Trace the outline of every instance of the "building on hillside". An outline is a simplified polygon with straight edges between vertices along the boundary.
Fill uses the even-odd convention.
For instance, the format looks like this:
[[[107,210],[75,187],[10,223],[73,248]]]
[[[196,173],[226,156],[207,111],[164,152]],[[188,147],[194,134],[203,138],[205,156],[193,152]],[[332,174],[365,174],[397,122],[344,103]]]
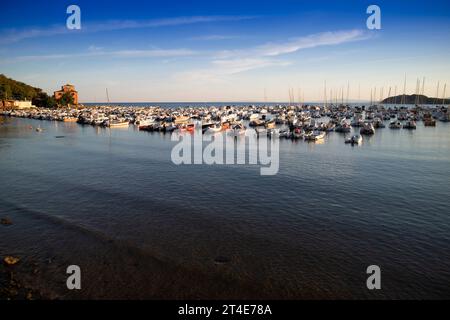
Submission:
[[[68,84],[61,86],[61,90],[55,91],[54,93],[54,97],[56,101],[60,100],[62,96],[66,93],[69,93],[73,98],[74,104],[77,105],[78,103],[78,93],[75,89],[74,85]]]

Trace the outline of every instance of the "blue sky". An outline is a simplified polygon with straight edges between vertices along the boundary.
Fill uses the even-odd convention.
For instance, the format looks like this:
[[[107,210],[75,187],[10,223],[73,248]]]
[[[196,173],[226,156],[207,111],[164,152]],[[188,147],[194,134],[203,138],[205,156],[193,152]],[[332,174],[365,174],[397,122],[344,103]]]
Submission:
[[[325,80],[328,98],[343,90],[346,97],[349,86],[349,99],[369,99],[371,91],[385,94],[403,91],[403,80],[406,73],[408,93],[414,93],[417,78],[425,79],[425,94],[435,96],[439,81],[441,96],[444,83],[450,86],[450,1],[284,1],[93,1],[20,1],[2,3],[2,18],[0,22],[0,73],[42,88],[50,93],[66,82],[75,84],[83,102],[100,102],[106,100],[105,87],[114,101],[263,101],[265,96],[268,101],[287,101],[289,89],[306,101],[323,100]],[[367,30],[366,25],[366,9],[372,3],[381,7],[382,30]],[[66,30],[66,7],[75,3],[81,7],[81,30]]]

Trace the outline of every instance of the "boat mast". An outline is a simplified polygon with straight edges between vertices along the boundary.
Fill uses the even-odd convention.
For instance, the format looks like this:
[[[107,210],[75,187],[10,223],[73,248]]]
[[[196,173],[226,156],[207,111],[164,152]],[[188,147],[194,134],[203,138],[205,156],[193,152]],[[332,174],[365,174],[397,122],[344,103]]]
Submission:
[[[300,108],[302,104],[301,101],[301,88],[298,88],[298,100],[299,106]]]
[[[110,102],[108,90],[108,88],[106,88],[106,93],[108,105]]]
[[[389,86],[388,97],[388,99],[391,95],[391,86]]]
[[[330,89],[330,96],[329,94],[330,98],[329,101],[330,99],[330,106],[332,106],[333,102],[333,92],[331,88]]]
[[[349,102],[349,82],[348,80],[347,88],[346,103],[348,106]]]
[[[419,95],[420,81],[418,77],[416,80],[415,96],[415,100],[414,104],[417,105],[418,105],[419,101]]]
[[[397,99],[397,85],[395,85],[394,100],[394,107],[396,105]]]
[[[374,90],[373,99],[373,104],[376,104],[377,88],[375,86]]]
[[[424,93],[425,77],[423,77],[422,86],[421,93],[421,97],[422,99],[419,98],[419,104],[422,103],[423,103]]]
[[[382,87],[380,93],[380,99],[378,104],[381,104],[381,102],[383,99],[384,87]]]
[[[406,72],[405,74],[404,81],[403,96],[402,94],[401,104],[405,104],[405,100],[406,88]]]
[[[439,92],[440,81],[438,81],[437,86],[436,97],[434,103],[435,104],[439,103],[438,102]]]
[[[446,86],[446,82],[444,85],[443,94],[442,107],[444,107],[445,98]]]

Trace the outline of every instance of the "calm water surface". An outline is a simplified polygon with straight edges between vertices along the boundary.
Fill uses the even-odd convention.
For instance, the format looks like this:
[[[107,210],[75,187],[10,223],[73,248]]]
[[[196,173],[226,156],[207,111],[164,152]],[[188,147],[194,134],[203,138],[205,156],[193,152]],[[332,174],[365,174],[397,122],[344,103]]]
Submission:
[[[330,133],[322,144],[280,140],[280,170],[276,176],[260,176],[259,167],[236,165],[222,166],[192,165],[176,166],[169,160],[173,144],[168,134],[140,132],[133,126],[123,129],[104,129],[70,123],[4,118],[0,127],[0,215],[12,218],[14,225],[0,229],[0,254],[13,254],[23,257],[23,278],[52,297],[74,298],[247,297],[313,298],[450,298],[450,124],[438,122],[436,127],[424,127],[420,121],[416,130],[379,129],[360,146],[344,145],[345,134]],[[83,273],[83,290],[75,293],[65,290],[65,268],[70,264],[80,265]],[[380,265],[382,272],[382,290],[375,292],[366,289],[366,267],[373,264]],[[40,273],[30,276],[27,268],[31,265],[38,266]],[[28,127],[39,125],[46,130],[40,133]],[[224,256],[225,264],[214,261]]]

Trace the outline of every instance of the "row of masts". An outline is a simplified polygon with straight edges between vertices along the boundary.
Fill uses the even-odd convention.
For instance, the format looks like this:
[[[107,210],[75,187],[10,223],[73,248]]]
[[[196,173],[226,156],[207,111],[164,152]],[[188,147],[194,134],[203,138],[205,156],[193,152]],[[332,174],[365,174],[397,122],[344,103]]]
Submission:
[[[370,91],[370,105],[379,104],[386,98],[390,98],[392,93],[394,98],[393,104],[406,104],[406,94],[407,80],[405,75],[403,86],[403,91],[399,101],[397,101],[398,86],[380,87],[381,88],[373,87]],[[339,105],[350,104],[350,82],[347,82],[347,87],[341,86],[338,90],[327,89],[327,82],[324,80],[323,97],[323,104],[326,108],[329,104]],[[424,98],[426,78],[423,76],[422,81],[417,77],[415,92],[414,92],[416,96],[414,104],[419,106],[425,104]],[[294,88],[289,88],[288,93],[290,105],[301,105],[305,103],[304,92],[301,88],[298,88],[296,96]],[[436,95],[433,104],[439,104],[440,85],[440,81],[437,82]],[[445,82],[442,92],[442,105],[445,105],[446,95],[446,84]],[[361,85],[358,83],[357,101],[361,103]],[[267,91],[264,87],[264,102],[267,103]]]

